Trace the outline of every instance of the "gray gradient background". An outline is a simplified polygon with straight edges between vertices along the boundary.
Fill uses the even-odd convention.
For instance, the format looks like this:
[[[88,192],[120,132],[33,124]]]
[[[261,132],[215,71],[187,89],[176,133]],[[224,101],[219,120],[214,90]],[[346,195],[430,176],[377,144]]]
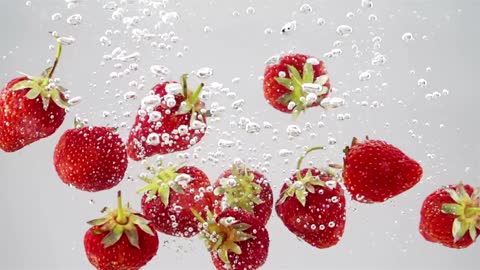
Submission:
[[[478,72],[480,65],[478,18],[480,1],[471,0],[385,1],[376,0],[372,9],[361,8],[360,0],[346,1],[232,1],[169,1],[166,10],[179,12],[181,18],[173,27],[165,26],[156,31],[152,27],[161,18],[156,14],[137,25],[156,33],[175,31],[181,40],[170,51],[150,49],[150,41],[132,43],[129,31],[118,21],[111,21],[111,12],[101,9],[104,1],[84,0],[74,9],[67,9],[64,0],[32,0],[32,6],[27,8],[24,1],[0,0],[0,20],[2,39],[0,43],[0,81],[2,85],[17,75],[17,70],[32,74],[39,74],[53,54],[47,47],[53,43],[47,32],[53,30],[76,37],[76,43],[66,48],[57,74],[74,95],[82,96],[82,102],[71,110],[64,124],[56,134],[13,154],[0,153],[0,203],[2,213],[0,251],[0,270],[92,269],[84,254],[83,236],[88,227],[85,221],[97,217],[101,208],[114,203],[116,189],[93,194],[70,189],[59,180],[52,164],[52,155],[55,144],[62,132],[72,126],[74,114],[88,118],[93,125],[113,125],[124,121],[131,125],[134,119],[122,117],[123,112],[130,111],[134,114],[140,99],[158,79],[148,70],[151,64],[165,65],[172,70],[167,79],[175,79],[181,74],[206,66],[214,68],[214,75],[207,82],[220,82],[246,100],[242,113],[233,111],[230,105],[234,100],[221,93],[206,103],[218,102],[228,109],[218,121],[210,121],[211,131],[195,150],[200,156],[189,160],[206,171],[213,181],[235,157],[248,158],[251,166],[267,166],[267,174],[277,194],[281,183],[295,166],[295,157],[301,153],[304,146],[328,145],[328,136],[334,137],[338,143],[310,159],[319,166],[328,160],[342,162],[341,149],[355,136],[368,135],[391,142],[422,163],[424,174],[422,182],[408,192],[384,204],[364,205],[349,201],[347,227],[342,241],[335,247],[325,250],[317,250],[297,240],[273,214],[268,226],[271,242],[268,261],[262,269],[472,269],[478,269],[478,244],[464,250],[452,250],[424,241],[418,233],[419,210],[424,197],[438,187],[461,180],[480,186],[480,145],[478,141]],[[290,116],[273,110],[264,102],[261,81],[265,60],[272,55],[291,49],[320,57],[332,48],[336,40],[343,40],[341,57],[325,59],[337,97],[347,93],[345,107],[326,112],[326,119],[321,119],[322,109],[312,109],[295,123],[304,129],[307,122],[312,124],[311,130],[304,130],[300,137],[288,140],[286,125],[294,123]],[[213,269],[209,256],[198,239],[182,240],[160,235],[161,245],[157,255],[145,269]],[[111,61],[101,66],[102,56],[117,47],[140,52],[139,70],[108,85],[109,73],[115,70]],[[142,184],[135,179],[142,167],[131,161],[128,173],[134,180],[126,180],[118,186],[136,209],[139,205],[139,196],[134,193]],[[259,134],[248,134],[234,124],[241,116],[262,124],[264,120],[272,123],[274,129],[263,129]],[[146,88],[138,91],[139,99],[118,106],[124,92],[134,90],[127,83],[144,75]],[[108,28],[123,31],[112,39],[112,47],[101,47],[99,39]],[[280,35],[279,30],[287,21],[297,20],[297,31],[287,36]],[[334,30],[343,23],[353,26],[353,35],[342,39]],[[383,53],[388,60],[384,66],[371,66],[373,50]],[[427,102],[424,94],[448,88],[451,94]],[[66,24],[65,19],[76,12],[83,15],[83,23],[76,27]],[[219,137],[237,141],[238,145],[229,149],[219,149],[217,144]],[[358,73],[367,69],[374,70],[369,81],[358,81]],[[139,1],[129,1],[129,15],[139,15]],[[302,3],[312,4],[313,13],[298,14]],[[400,38],[405,31],[413,33],[415,40],[407,43]],[[119,119],[101,117],[103,111],[116,111]],[[377,35],[382,38],[381,47],[375,50],[371,39]],[[277,151],[282,148],[294,151],[292,156],[280,157]],[[343,121],[336,120],[337,113],[350,113],[351,119]],[[363,101],[380,103],[378,109],[359,105]],[[351,46],[357,43],[363,56],[355,57]],[[419,88],[416,81],[422,77],[428,81],[428,87]],[[218,164],[201,159],[214,156],[221,153]],[[49,17],[56,12],[61,12],[64,18],[54,22]],[[264,153],[273,155],[270,164],[264,164]],[[315,22],[320,16],[326,19],[326,25],[318,26]],[[378,22],[368,21],[368,14],[378,15]],[[178,155],[172,154],[165,160],[178,161]],[[246,8],[255,7],[255,14],[247,15]],[[263,32],[269,26],[274,32],[268,36]],[[205,34],[203,28],[207,25],[214,30]],[[324,121],[326,127],[318,128],[318,121]],[[349,11],[356,15],[350,19],[345,16]],[[121,128],[124,139],[129,129]],[[234,77],[240,77],[239,83],[231,83]],[[236,17],[231,14],[236,10],[241,14]],[[183,58],[175,57],[181,50]]]

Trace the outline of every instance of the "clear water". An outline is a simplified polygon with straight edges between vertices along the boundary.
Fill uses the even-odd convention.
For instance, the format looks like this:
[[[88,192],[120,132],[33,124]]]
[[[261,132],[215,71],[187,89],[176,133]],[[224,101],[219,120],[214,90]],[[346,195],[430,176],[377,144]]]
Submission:
[[[1,0],[0,19],[2,38],[0,45],[0,81],[4,85],[20,71],[36,75],[49,64],[47,60],[54,54],[50,30],[75,39],[74,43],[65,47],[57,75],[79,103],[72,108],[60,130],[52,136],[15,153],[0,153],[0,203],[3,214],[0,265],[0,269],[92,269],[84,254],[83,236],[88,227],[86,221],[99,216],[101,208],[114,204],[115,192],[121,188],[125,199],[138,209],[140,197],[135,191],[143,184],[137,179],[142,167],[138,162],[130,162],[126,178],[117,188],[95,194],[78,191],[63,184],[58,178],[52,164],[53,150],[60,135],[72,126],[75,114],[95,125],[120,126],[119,131],[125,140],[132,124],[139,102],[149,89],[163,78],[176,80],[183,72],[191,72],[195,82],[205,81],[213,90],[207,105],[220,111],[219,116],[209,119],[211,130],[201,143],[189,151],[165,156],[166,161],[185,161],[202,167],[213,182],[237,157],[266,174],[278,196],[279,188],[295,167],[296,159],[306,146],[325,145],[328,149],[309,158],[316,165],[342,161],[342,150],[354,136],[383,139],[397,146],[422,164],[425,172],[422,181],[411,190],[383,204],[365,205],[348,200],[347,225],[344,236],[337,246],[324,250],[318,250],[300,241],[287,231],[275,214],[268,224],[271,240],[268,260],[262,269],[470,269],[476,269],[477,245],[464,250],[452,250],[425,241],[418,232],[419,210],[424,197],[438,187],[463,181],[476,186],[480,185],[480,144],[478,140],[478,100],[477,81],[480,59],[477,23],[480,2],[468,0],[456,1],[413,0],[390,1],[311,1],[156,0],[47,0],[13,1]],[[345,106],[325,111],[319,108],[311,109],[296,120],[271,108],[264,100],[261,80],[267,59],[273,55],[291,51],[314,55],[325,61],[334,89],[332,96],[345,99]],[[157,256],[143,269],[213,269],[209,255],[199,239],[186,240],[160,235],[161,244]]]

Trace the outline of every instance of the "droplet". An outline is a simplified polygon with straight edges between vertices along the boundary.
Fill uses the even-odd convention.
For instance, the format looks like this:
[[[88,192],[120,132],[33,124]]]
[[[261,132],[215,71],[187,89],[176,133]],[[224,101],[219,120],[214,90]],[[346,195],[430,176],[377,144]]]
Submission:
[[[213,69],[209,67],[205,67],[198,69],[195,73],[197,77],[201,79],[206,79],[212,76],[213,74]]]
[[[403,39],[401,40],[408,42],[414,40],[413,34],[409,32],[407,32],[403,34],[401,38]]]
[[[421,78],[417,81],[417,85],[423,88],[427,86],[428,83],[427,83],[426,79],[422,78]]]
[[[362,0],[361,2],[361,6],[364,8],[372,8],[373,6],[373,1],[371,0]]]
[[[150,68],[150,70],[153,74],[158,75],[167,75],[171,72],[170,71],[167,67],[158,65],[152,65]]]
[[[349,36],[353,31],[352,27],[347,25],[341,25],[337,27],[336,31],[340,36],[345,37]]]
[[[283,34],[287,34],[296,30],[296,22],[295,20],[293,21],[287,22],[281,29],[281,33]]]
[[[289,125],[286,130],[288,135],[293,137],[297,137],[301,135],[302,132],[299,126],[295,125]]]
[[[51,20],[53,21],[57,21],[61,19],[63,18],[61,17],[63,17],[61,13],[55,13],[51,15]]]
[[[82,21],[82,16],[79,14],[74,14],[67,18],[67,23],[74,26],[79,25]]]
[[[299,10],[300,10],[301,13],[308,13],[313,11],[313,8],[308,4],[304,4],[302,5],[301,5]]]

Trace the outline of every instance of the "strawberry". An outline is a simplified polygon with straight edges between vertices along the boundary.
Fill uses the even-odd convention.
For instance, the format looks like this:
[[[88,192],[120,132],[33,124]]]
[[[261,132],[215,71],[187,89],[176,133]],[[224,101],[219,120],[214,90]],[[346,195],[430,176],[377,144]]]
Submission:
[[[154,228],[159,231],[172,236],[191,237],[199,233],[198,222],[190,209],[193,208],[198,209],[204,217],[207,209],[212,207],[213,195],[209,180],[203,171],[195,167],[184,166],[180,167],[171,166],[165,168],[160,165],[159,168],[147,167],[151,175],[143,174],[139,177],[149,184],[140,190],[144,195],[141,202],[143,213],[151,221]]]
[[[108,213],[105,217],[87,222],[92,226],[86,233],[84,237],[84,245],[87,258],[94,267],[99,270],[138,270],[149,262],[157,253],[159,242],[157,234],[151,227],[146,219],[129,208],[122,205],[121,193],[119,190],[118,195],[118,209],[114,210],[106,209]]]
[[[343,235],[346,221],[346,201],[343,190],[338,183],[338,179],[332,172],[314,168],[305,168],[301,169],[301,164],[305,156],[310,152],[319,149],[323,149],[323,147],[315,147],[308,150],[299,160],[297,170],[281,188],[280,198],[276,203],[276,212],[286,227],[298,237],[302,239],[309,244],[318,248],[327,248],[336,245]]]
[[[66,112],[65,110],[69,105],[64,94],[65,89],[59,85],[56,84],[52,77],[57,66],[62,48],[62,43],[58,40],[58,45],[56,58],[53,67],[49,68],[39,77],[24,76],[11,80],[0,93],[0,149],[6,152],[14,152],[20,150],[26,146],[51,135],[60,127],[64,120]]]
[[[267,259],[269,247],[269,236],[265,227],[252,215],[242,210],[237,211],[230,209],[225,210],[216,217],[209,211],[207,213],[207,221],[194,209],[192,209],[197,218],[202,224],[201,236],[210,252],[214,265],[217,270],[231,269],[236,270],[244,270],[246,269],[253,270],[257,269],[263,265]]]
[[[271,63],[267,66],[264,75],[264,81],[263,85],[264,95],[268,103],[278,110],[296,115],[311,107],[319,106],[322,100],[331,92],[329,79],[323,62],[311,56],[300,54],[290,54],[279,58],[277,62]]]
[[[468,247],[474,242],[480,233],[480,189],[475,189],[471,186],[460,183],[457,185],[452,185],[438,189],[427,197],[423,203],[421,211],[419,230],[422,236],[428,241],[441,244],[447,247],[459,249]]]
[[[54,152],[54,162],[55,168],[61,180],[65,183],[73,186],[81,190],[93,192],[109,189],[120,183],[123,178],[128,165],[128,160],[124,144],[115,129],[107,127],[89,127],[83,126],[77,122],[76,124],[77,128],[67,130],[60,138]]]
[[[267,179],[260,173],[249,169],[242,165],[233,165],[232,169],[227,170],[218,178],[214,185],[214,193],[215,197],[214,206],[215,213],[218,214],[228,208],[239,209],[243,210],[253,215],[262,225],[266,225],[271,215],[273,204],[273,195],[271,187]]]
[[[383,141],[377,140],[370,140],[367,136],[367,141],[361,142],[354,137],[350,147],[346,147],[344,151],[346,155],[344,159],[344,168],[343,172],[344,184],[354,200],[364,203],[368,203],[383,202],[408,190],[414,186],[420,181],[423,171],[420,165],[397,148]]]
[[[187,75],[182,75],[182,84],[175,82],[166,82],[156,85],[153,89],[153,93],[143,100],[134,124],[127,142],[128,156],[134,160],[140,160],[156,154],[166,154],[185,150],[199,142],[205,134],[207,126],[206,121],[208,113],[204,108],[204,103],[200,101],[200,94],[203,88],[203,83],[194,91],[187,89]]]

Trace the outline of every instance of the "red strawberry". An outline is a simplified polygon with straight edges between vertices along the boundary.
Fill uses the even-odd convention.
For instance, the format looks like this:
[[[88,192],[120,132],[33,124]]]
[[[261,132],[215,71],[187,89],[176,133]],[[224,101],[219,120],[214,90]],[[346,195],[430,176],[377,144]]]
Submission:
[[[201,236],[211,254],[213,262],[217,270],[229,269],[234,270],[253,270],[257,269],[263,265],[267,259],[269,247],[269,236],[265,227],[259,223],[256,218],[244,211],[228,209],[221,213],[215,218],[209,210],[207,213],[207,220],[204,220],[199,213],[192,209],[198,219],[202,224],[203,229],[201,232]]]
[[[421,235],[428,241],[441,244],[448,247],[460,249],[470,246],[476,239],[480,233],[480,189],[474,189],[473,186],[460,184],[456,185],[451,185],[437,190],[428,196],[423,203],[419,228]]]
[[[265,98],[274,108],[283,112],[298,114],[310,107],[319,106],[321,101],[331,92],[329,79],[323,62],[311,56],[300,54],[292,54],[281,57],[276,63],[268,65],[264,74],[264,82],[263,86]]]
[[[185,150],[199,142],[205,134],[206,128],[206,118],[209,114],[204,108],[204,103],[200,101],[199,97],[203,87],[203,83],[194,91],[187,89],[186,74],[182,78],[182,84],[175,82],[166,82],[156,85],[153,89],[153,94],[143,100],[127,143],[129,157],[135,160],[140,160],[156,154],[166,154]]]
[[[281,220],[290,231],[303,240],[313,246],[319,248],[327,248],[336,245],[343,235],[346,221],[346,200],[343,191],[336,178],[332,173],[323,171],[316,168],[308,168],[301,169],[301,163],[305,155],[300,158],[298,166],[298,172],[294,174],[290,177],[288,182],[284,184],[281,190],[281,196],[276,205],[276,211]],[[307,151],[306,154],[316,149],[324,149],[321,147],[315,147]]]
[[[0,94],[0,149],[6,152],[14,152],[28,145],[53,134],[63,122],[66,114],[65,110],[69,105],[64,95],[64,88],[54,83],[52,77],[59,60],[62,45],[59,41],[56,59],[53,67],[46,70],[41,77],[22,77],[14,79],[7,84]]]
[[[408,190],[414,186],[420,181],[423,171],[421,166],[414,160],[410,158],[397,148],[383,141],[377,140],[369,140],[367,136],[367,141],[361,142],[354,138],[351,147],[347,147],[344,151],[347,155],[344,159],[344,168],[343,173],[344,183],[347,189],[351,194],[353,199],[360,202],[365,203],[383,202]]]
[[[266,225],[271,215],[273,204],[273,195],[271,187],[268,181],[261,173],[248,169],[242,165],[243,166],[234,165],[232,168],[224,172],[217,180],[214,185],[214,194],[215,196],[214,209],[217,214],[229,208],[240,209],[252,214],[262,225]]]
[[[54,164],[57,172],[60,178],[64,183],[72,185],[81,190],[93,192],[109,189],[117,185],[123,178],[128,165],[128,160],[124,144],[115,129],[107,127],[76,127],[78,128],[68,130],[62,135],[55,149],[54,156]]]
[[[151,221],[154,228],[159,231],[173,236],[190,237],[194,236],[199,233],[198,222],[190,209],[193,208],[199,210],[203,217],[206,215],[206,210],[212,207],[213,195],[209,180],[203,171],[195,167],[164,167],[160,166],[157,168],[147,167],[152,176],[144,174],[140,177],[149,184],[140,190],[145,193],[141,202],[144,215]]]
[[[84,245],[87,257],[91,264],[98,270],[138,270],[149,262],[157,253],[159,242],[156,232],[148,225],[148,221],[142,216],[123,206],[121,200],[121,194],[119,190],[118,195],[118,209],[114,210],[107,209],[109,213],[105,217],[87,222],[92,226],[86,233],[84,237]]]

